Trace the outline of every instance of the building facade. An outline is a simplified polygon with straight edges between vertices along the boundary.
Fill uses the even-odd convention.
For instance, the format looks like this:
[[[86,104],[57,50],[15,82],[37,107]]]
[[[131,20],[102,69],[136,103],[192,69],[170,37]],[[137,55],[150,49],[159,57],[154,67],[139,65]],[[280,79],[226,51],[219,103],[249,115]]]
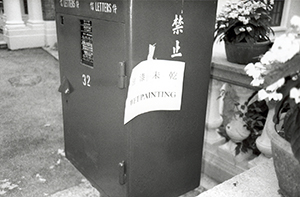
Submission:
[[[54,7],[54,0],[0,0],[0,28],[3,32],[5,41],[7,44],[9,49],[16,49],[49,46],[53,46],[56,42],[57,38],[56,37],[55,14]],[[284,32],[291,17],[297,13],[299,16],[300,4],[300,0],[274,0],[276,5],[274,6],[273,19],[272,23],[274,23],[273,28],[276,33]],[[227,0],[218,0],[218,12],[220,11]]]
[[[56,41],[56,30],[54,17],[54,0],[1,0],[4,2],[0,2],[3,6],[1,10],[1,21],[0,26],[2,29],[4,40],[7,44],[9,49],[16,50],[14,49],[28,48],[48,46],[53,46]]]

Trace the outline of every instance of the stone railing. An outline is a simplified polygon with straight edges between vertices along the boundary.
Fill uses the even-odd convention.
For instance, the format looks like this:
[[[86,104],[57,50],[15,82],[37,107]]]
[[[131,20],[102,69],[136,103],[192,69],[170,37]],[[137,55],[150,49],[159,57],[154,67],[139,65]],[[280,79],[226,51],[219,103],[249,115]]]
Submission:
[[[226,125],[224,125],[231,140],[227,141],[218,132],[218,128],[223,124],[223,117],[224,101],[221,92],[226,90],[229,87],[235,91],[237,95],[239,103],[244,103],[253,93],[256,89],[250,85],[252,79],[245,74],[243,65],[234,64],[227,61],[225,56],[224,47],[220,44],[215,44],[212,61],[211,78],[208,101],[205,139],[203,155],[203,172],[210,177],[219,182],[222,182],[231,178],[236,175],[241,173],[267,160],[271,157],[271,146],[270,139],[265,131],[263,131],[261,136],[257,138],[256,143],[257,147],[262,153],[258,156],[254,155],[250,150],[246,153],[241,152],[236,156],[235,148],[238,142],[240,142],[249,135],[249,131],[243,126],[244,124],[241,118],[235,118]]]

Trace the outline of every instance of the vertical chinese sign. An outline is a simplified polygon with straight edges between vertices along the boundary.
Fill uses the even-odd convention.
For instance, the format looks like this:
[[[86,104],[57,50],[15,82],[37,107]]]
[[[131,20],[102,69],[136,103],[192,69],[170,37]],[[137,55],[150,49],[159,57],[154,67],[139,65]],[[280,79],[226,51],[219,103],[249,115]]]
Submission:
[[[181,14],[175,14],[175,17],[172,24],[172,30],[173,34],[176,38],[173,48],[173,52],[171,56],[171,58],[181,57],[184,55],[181,52],[180,39],[180,35],[184,33],[184,27],[183,12],[183,8],[180,13]]]

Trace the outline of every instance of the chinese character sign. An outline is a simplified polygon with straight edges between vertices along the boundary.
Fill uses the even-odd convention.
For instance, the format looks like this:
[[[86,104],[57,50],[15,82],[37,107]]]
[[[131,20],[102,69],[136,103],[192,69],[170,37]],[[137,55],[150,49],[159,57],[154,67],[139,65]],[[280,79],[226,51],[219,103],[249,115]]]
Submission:
[[[184,24],[182,15],[177,15],[176,13],[175,18],[172,25],[173,29],[172,28],[173,34],[180,35],[178,34],[183,33],[183,24]]]
[[[160,60],[148,60],[142,62],[135,67],[132,71],[125,108],[124,125],[135,117],[141,114],[152,111],[163,110],[181,110],[181,105],[182,93],[184,73],[185,63],[180,61]]]
[[[184,24],[183,15],[181,14],[175,14],[175,16],[172,25],[172,31],[174,36],[175,34],[176,38],[175,45],[172,52],[171,58],[181,57],[183,56],[181,52],[180,51],[180,44],[179,35],[184,33]],[[183,11],[182,12],[183,14]]]

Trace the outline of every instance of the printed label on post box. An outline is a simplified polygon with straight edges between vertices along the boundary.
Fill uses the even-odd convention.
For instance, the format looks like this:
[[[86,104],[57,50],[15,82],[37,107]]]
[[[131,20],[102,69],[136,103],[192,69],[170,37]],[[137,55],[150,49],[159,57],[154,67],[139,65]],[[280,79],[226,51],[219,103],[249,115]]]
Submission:
[[[125,107],[124,125],[135,117],[141,114],[152,111],[163,110],[180,110],[181,106],[183,83],[184,76],[185,62],[178,61],[162,60],[147,60],[138,64],[132,71]]]
[[[79,4],[80,6],[79,1],[79,0],[74,1],[76,0],[60,0],[60,6],[66,8],[79,8]]]
[[[93,11],[105,13],[110,13],[117,14],[117,5],[115,4],[110,3],[106,2],[100,2],[94,1],[96,2],[90,2],[90,9]]]

